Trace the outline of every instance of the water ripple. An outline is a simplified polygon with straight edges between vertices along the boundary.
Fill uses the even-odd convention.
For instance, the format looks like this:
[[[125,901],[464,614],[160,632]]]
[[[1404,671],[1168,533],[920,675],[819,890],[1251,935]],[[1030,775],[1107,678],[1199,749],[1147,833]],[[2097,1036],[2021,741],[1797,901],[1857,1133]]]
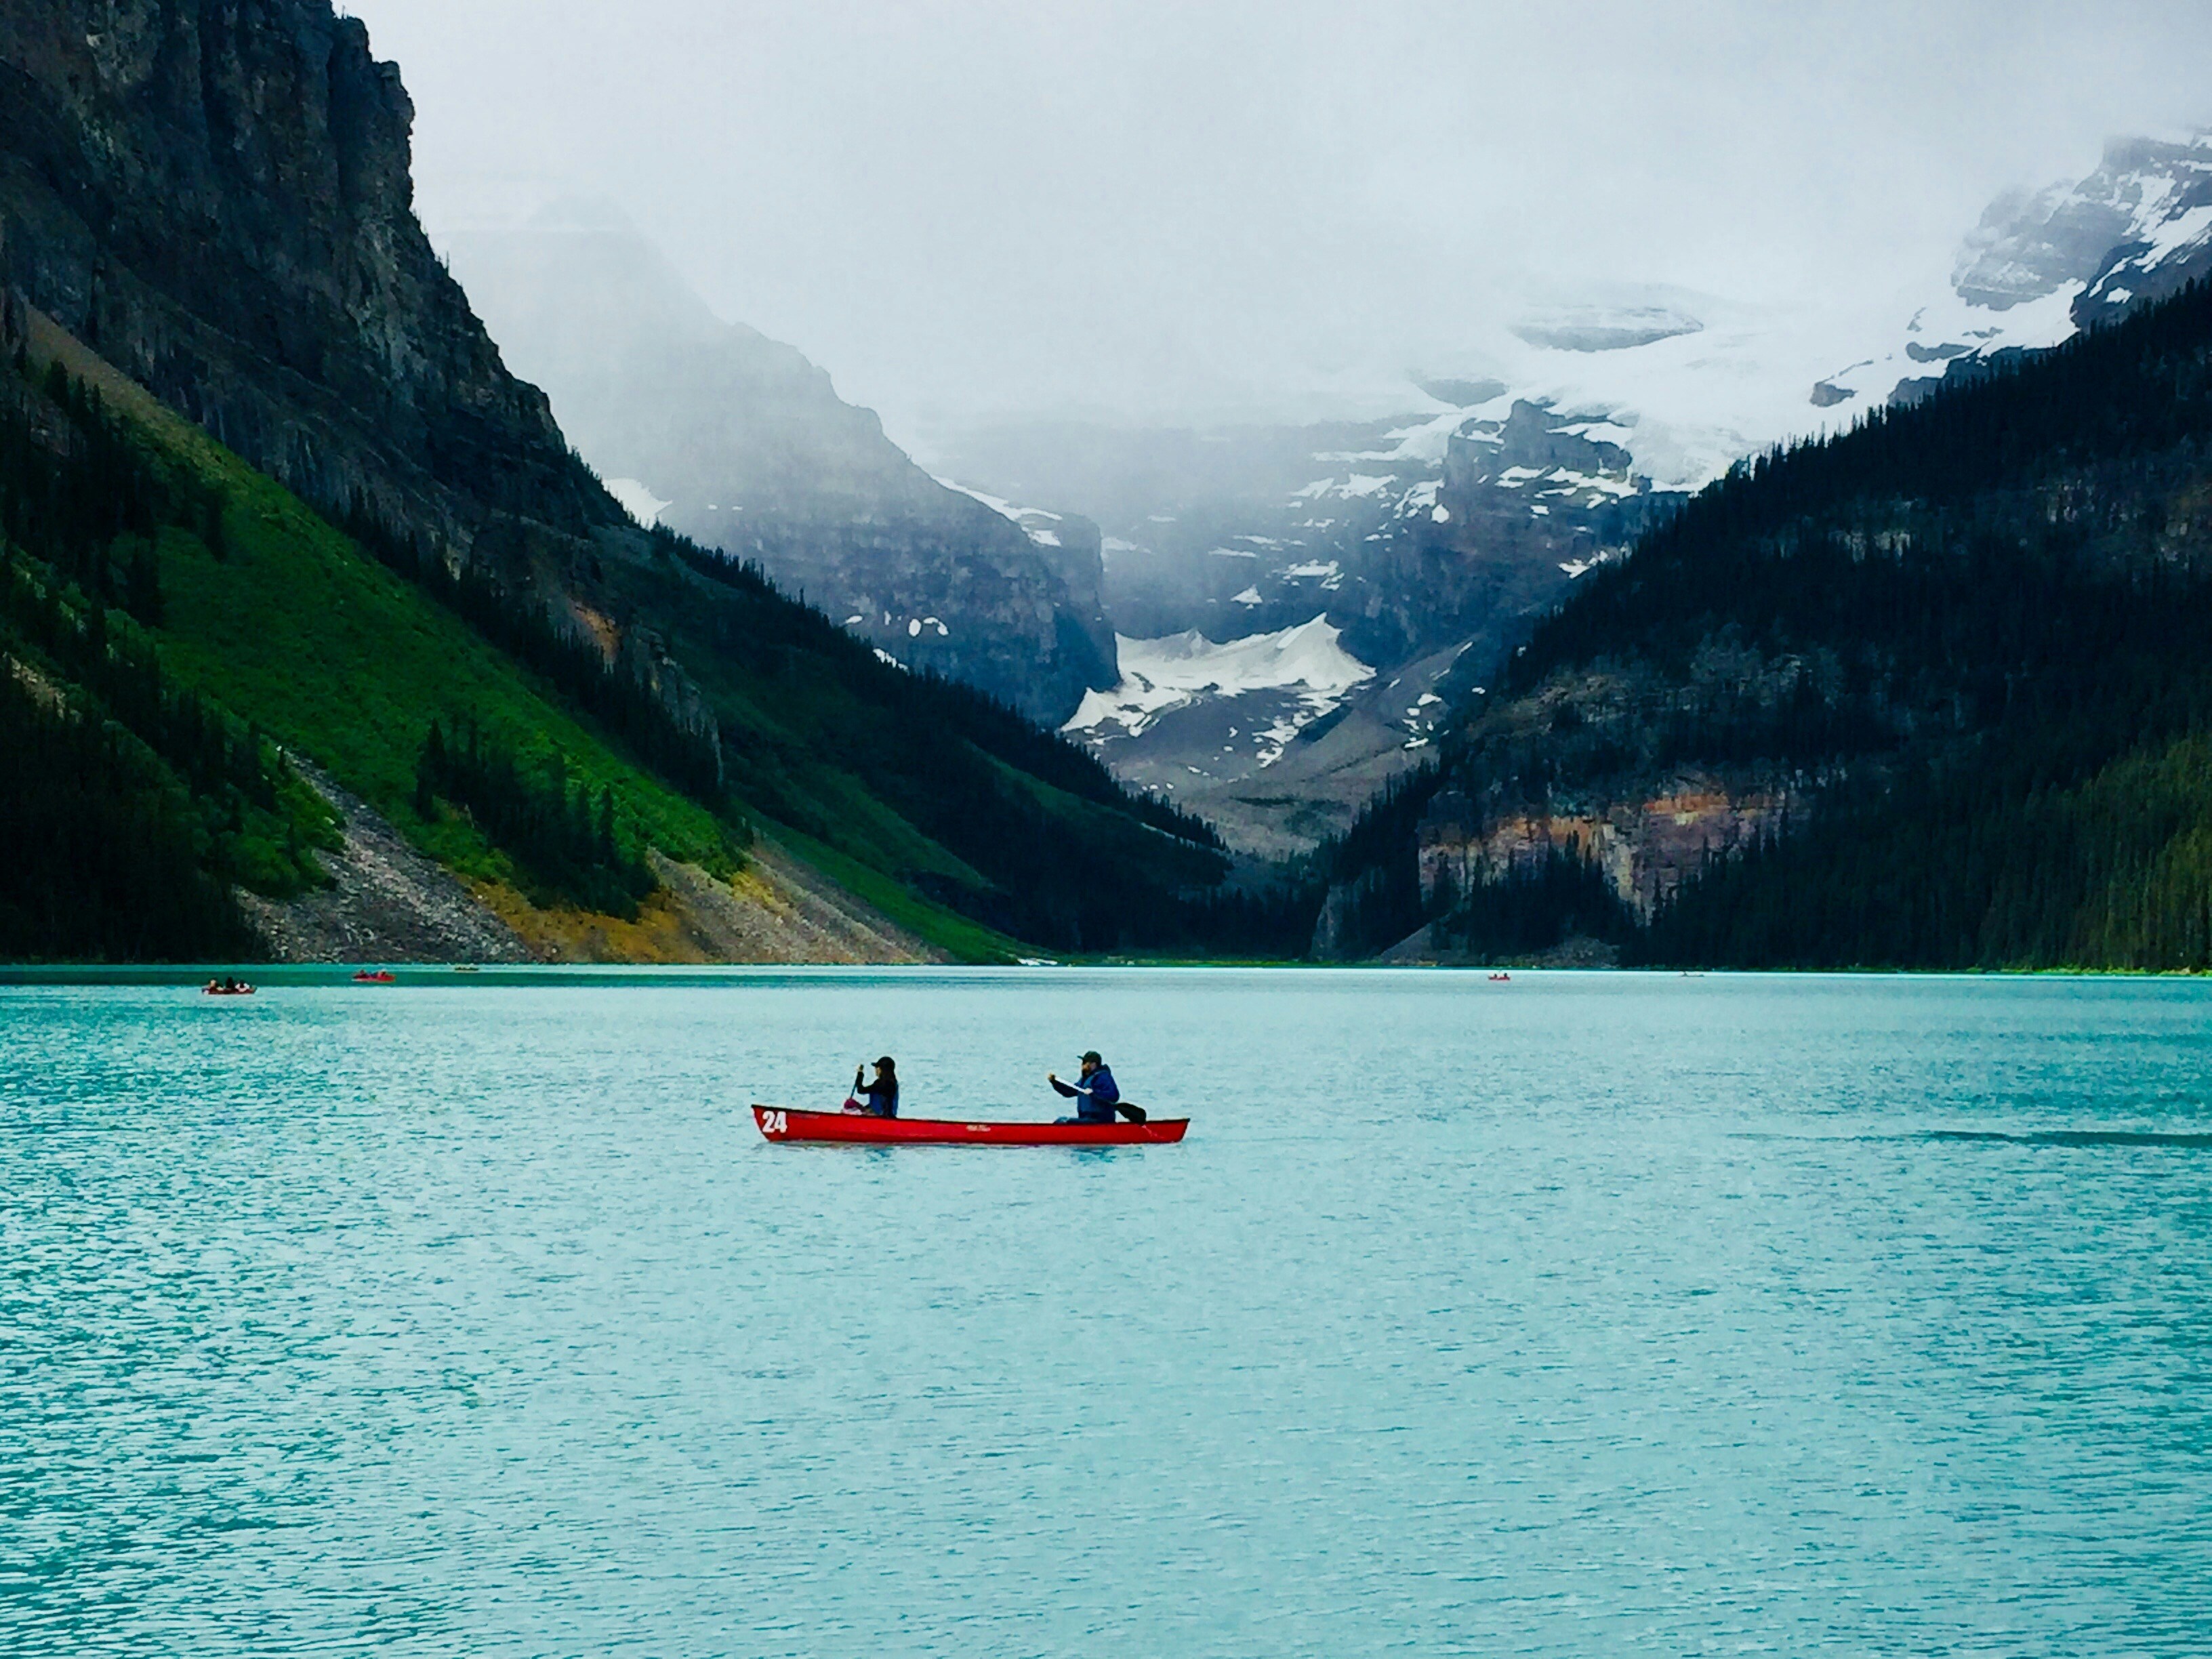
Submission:
[[[240,1007],[158,987],[0,988],[0,1647],[8,1655],[1429,1653],[2116,1656],[2194,1651],[2212,1612],[2212,1173],[2206,988],[2155,983],[1517,975],[1511,999],[1448,975],[853,975],[415,989],[277,987]],[[1104,1158],[1046,1152],[803,1153],[761,1143],[745,1103],[835,1097],[860,1056],[896,1052],[916,1113],[1047,1110],[1042,1074],[1096,1045],[1146,1104],[1194,1117],[1188,1143]]]

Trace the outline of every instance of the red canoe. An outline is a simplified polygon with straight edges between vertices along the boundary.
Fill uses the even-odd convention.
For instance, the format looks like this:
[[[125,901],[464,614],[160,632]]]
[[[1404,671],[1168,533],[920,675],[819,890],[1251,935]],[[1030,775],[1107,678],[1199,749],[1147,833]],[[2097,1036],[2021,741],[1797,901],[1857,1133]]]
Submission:
[[[1004,1121],[963,1121],[881,1117],[839,1112],[792,1110],[756,1104],[751,1108],[763,1136],[774,1142],[1024,1146],[1094,1146],[1170,1144],[1182,1141],[1188,1124],[1188,1118],[1153,1119],[1144,1123],[1077,1124]]]

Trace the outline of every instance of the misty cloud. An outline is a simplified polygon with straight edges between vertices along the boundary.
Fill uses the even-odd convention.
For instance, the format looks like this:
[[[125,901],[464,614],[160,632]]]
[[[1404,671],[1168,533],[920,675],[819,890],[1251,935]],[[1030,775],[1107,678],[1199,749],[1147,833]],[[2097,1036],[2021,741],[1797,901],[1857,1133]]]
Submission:
[[[1995,193],[2086,173],[2107,135],[2212,120],[2212,15],[2198,5],[1911,4],[1454,5],[1174,4],[772,6],[665,0],[611,8],[569,0],[358,0],[380,54],[398,58],[415,100],[421,203],[434,238],[579,192],[617,203],[719,313],[798,346],[925,453],[928,431],[997,414],[1048,412],[1157,419],[1376,413],[1408,403],[1407,375],[1480,375],[1504,330],[1674,291],[1790,326],[1945,283],[1963,237]]]

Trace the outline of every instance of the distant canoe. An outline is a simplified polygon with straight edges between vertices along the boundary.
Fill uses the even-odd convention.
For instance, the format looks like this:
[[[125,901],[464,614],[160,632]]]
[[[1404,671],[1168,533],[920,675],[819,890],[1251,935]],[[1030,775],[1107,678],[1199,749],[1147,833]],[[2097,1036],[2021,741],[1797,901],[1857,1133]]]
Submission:
[[[257,988],[251,984],[239,984],[232,986],[222,986],[210,985],[202,988],[202,994],[214,996],[234,996],[254,994]]]
[[[373,972],[362,969],[351,975],[354,981],[359,983],[388,984],[396,982],[396,976],[388,970],[380,969]]]
[[[756,1104],[751,1108],[760,1131],[769,1141],[882,1145],[1094,1146],[1171,1144],[1182,1141],[1188,1125],[1188,1118],[1153,1119],[1143,1123],[1066,1123],[1002,1121],[968,1121],[882,1117],[848,1113],[791,1110]]]

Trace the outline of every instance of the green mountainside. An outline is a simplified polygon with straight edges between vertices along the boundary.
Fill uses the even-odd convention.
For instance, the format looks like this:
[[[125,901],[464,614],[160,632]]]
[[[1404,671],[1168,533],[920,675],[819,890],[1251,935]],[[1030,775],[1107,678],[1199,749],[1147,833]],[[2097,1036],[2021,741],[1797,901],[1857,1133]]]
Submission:
[[[0,520],[6,527],[0,714],[9,730],[8,841],[40,852],[0,873],[0,955],[210,957],[255,952],[230,885],[281,899],[325,879],[316,851],[334,845],[336,815],[283,757],[311,761],[453,871],[514,899],[621,913],[635,907],[645,848],[726,879],[741,870],[756,822],[899,923],[957,957],[996,960],[1024,947],[1205,946],[1214,909],[1202,896],[1226,866],[1202,826],[1119,792],[1091,760],[972,691],[902,673],[750,574],[667,536],[623,539],[608,584],[687,587],[726,775],[683,763],[682,730],[597,655],[520,623],[459,582],[400,575],[364,546],[49,328],[0,375]],[[475,771],[430,763],[434,727],[441,750],[477,746]]]
[[[1916,406],[1884,410],[1850,432],[1747,462],[1641,539],[1630,559],[1588,576],[1456,725],[1436,767],[1383,802],[1331,854],[1337,950],[1376,951],[1424,926],[1431,953],[1531,957],[1582,938],[1636,963],[1757,966],[2212,968],[2212,290],[2201,285],[2056,349],[1948,386]]]
[[[506,946],[563,957],[769,956],[811,939],[827,959],[1000,958],[1023,951],[1273,952],[1303,942],[1296,910],[1243,891],[1206,825],[1119,787],[1095,761],[975,691],[899,669],[744,566],[634,524],[565,443],[541,392],[514,377],[413,215],[408,100],[396,67],[373,58],[365,26],[321,0],[266,0],[245,10],[110,0],[0,0],[0,404],[9,427],[4,717],[17,737],[6,829],[34,851],[3,875],[9,955],[205,955],[271,941],[270,902],[295,916],[410,860],[442,884],[437,903],[498,916]],[[321,950],[344,949],[357,916],[325,928]]]
[[[0,388],[5,576],[0,637],[11,672],[9,720],[26,742],[88,757],[54,773],[24,767],[7,793],[11,843],[35,854],[2,871],[0,952],[11,957],[216,957],[258,954],[229,884],[283,899],[327,879],[315,854],[335,846],[337,815],[284,760],[286,752],[313,761],[459,871],[488,882],[535,885],[532,873],[455,812],[413,811],[416,768],[432,722],[465,710],[545,766],[556,756],[585,790],[612,793],[626,845],[655,844],[674,857],[729,867],[739,834],[622,757],[465,624],[367,560],[339,532],[198,433],[106,380],[112,405],[58,362],[41,374],[24,356]],[[204,763],[201,750],[222,750],[225,765]]]

